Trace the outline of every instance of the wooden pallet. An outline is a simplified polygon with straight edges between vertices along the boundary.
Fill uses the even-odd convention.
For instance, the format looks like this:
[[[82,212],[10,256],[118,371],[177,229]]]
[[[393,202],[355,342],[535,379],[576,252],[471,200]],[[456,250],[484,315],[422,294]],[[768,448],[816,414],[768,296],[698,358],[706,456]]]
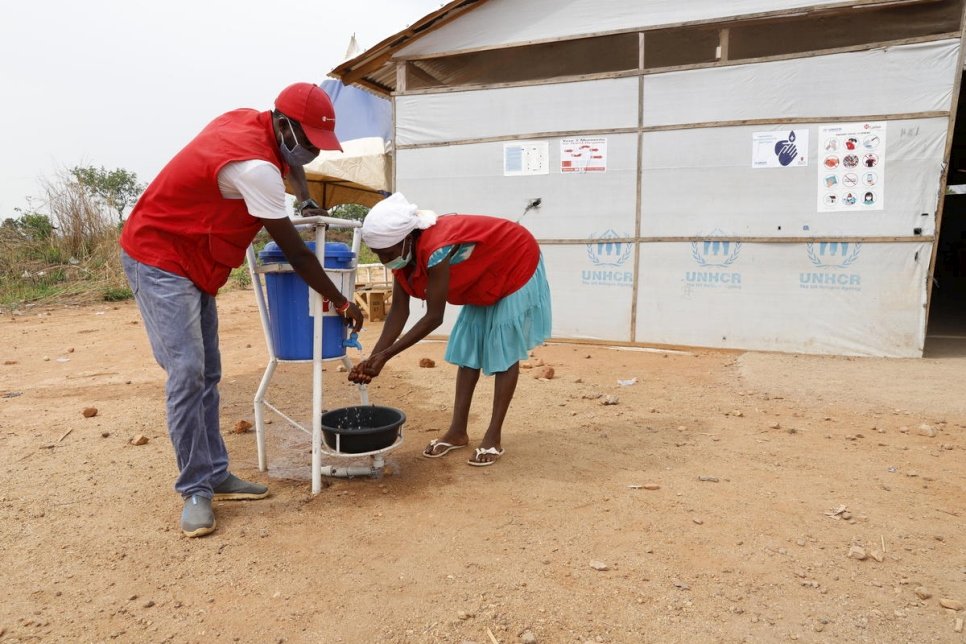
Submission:
[[[354,296],[355,301],[363,311],[371,323],[385,319],[391,304],[391,300],[392,288],[368,288],[355,291]]]

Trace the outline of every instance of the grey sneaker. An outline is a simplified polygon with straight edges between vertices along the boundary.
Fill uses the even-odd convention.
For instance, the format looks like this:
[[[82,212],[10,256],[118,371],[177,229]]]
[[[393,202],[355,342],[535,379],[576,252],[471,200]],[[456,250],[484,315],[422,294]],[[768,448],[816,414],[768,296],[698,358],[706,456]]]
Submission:
[[[197,537],[209,534],[215,530],[216,522],[210,499],[199,495],[194,495],[185,499],[184,509],[181,518],[181,530],[187,537]]]
[[[268,487],[264,485],[243,480],[229,473],[228,477],[220,484],[213,489],[214,496],[214,500],[220,501],[227,500],[237,500],[260,499],[267,497],[269,492]]]

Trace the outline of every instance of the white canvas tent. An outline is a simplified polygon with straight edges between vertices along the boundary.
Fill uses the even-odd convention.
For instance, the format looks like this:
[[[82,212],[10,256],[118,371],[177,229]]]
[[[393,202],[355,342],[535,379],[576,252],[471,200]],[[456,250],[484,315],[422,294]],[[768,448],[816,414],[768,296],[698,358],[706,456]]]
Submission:
[[[333,80],[326,80],[321,86],[329,95],[334,105],[337,117],[336,132],[342,146],[342,151],[323,151],[320,156],[304,168],[311,197],[325,208],[350,203],[372,206],[384,197],[391,187],[391,129],[392,125],[391,106],[386,99],[372,92],[352,87],[345,87]],[[354,36],[349,48],[352,52],[356,46]]]
[[[391,159],[387,142],[380,137],[367,137],[342,142],[343,152],[324,151],[312,162],[304,167],[310,193],[314,200],[327,209],[340,204],[355,203],[370,207],[382,199],[391,186]]]
[[[554,300],[554,337],[562,339],[889,356],[922,356],[945,183],[963,63],[963,0],[850,1],[744,0],[734,2],[651,0],[464,0],[453,2],[334,70],[334,76],[392,96],[394,110],[395,188],[424,208],[518,218],[535,198],[541,203],[521,220],[541,242]]]

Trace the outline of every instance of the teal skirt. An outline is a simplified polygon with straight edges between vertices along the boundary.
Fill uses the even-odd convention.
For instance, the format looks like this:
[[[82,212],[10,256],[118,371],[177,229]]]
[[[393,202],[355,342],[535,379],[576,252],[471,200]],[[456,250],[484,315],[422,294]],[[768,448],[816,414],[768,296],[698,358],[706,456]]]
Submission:
[[[546,341],[551,336],[551,300],[542,255],[535,273],[522,288],[489,306],[464,305],[451,333],[444,358],[450,363],[473,369],[481,369],[487,375],[506,371],[519,361],[527,358],[530,350]]]

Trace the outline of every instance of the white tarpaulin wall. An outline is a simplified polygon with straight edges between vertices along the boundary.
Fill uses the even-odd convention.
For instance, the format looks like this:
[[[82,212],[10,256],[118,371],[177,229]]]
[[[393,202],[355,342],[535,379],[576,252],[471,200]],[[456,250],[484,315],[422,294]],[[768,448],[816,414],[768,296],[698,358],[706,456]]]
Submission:
[[[644,135],[643,208],[642,228],[645,236],[691,236],[708,234],[717,229],[720,234],[747,236],[794,237],[818,235],[841,236],[909,236],[919,227],[922,235],[933,235],[938,195],[948,123],[945,118],[886,121],[888,155],[886,163],[884,209],[837,214],[817,211],[817,174],[825,155],[818,140],[819,123],[773,127],[751,126],[651,132]],[[749,161],[753,133],[773,129],[782,134],[807,131],[815,144],[810,147],[807,167],[753,169]],[[709,201],[715,204],[714,211],[707,208]]]
[[[867,3],[867,1],[834,2],[813,0],[606,0],[606,11],[601,10],[601,0],[489,0],[464,16],[426,35],[400,51],[397,55],[402,58],[423,55],[556,39],[577,35],[624,30],[630,26],[643,29],[650,27],[697,21],[710,21],[744,15],[840,5],[844,7]]]
[[[541,240],[554,300],[554,337],[562,338],[888,356],[921,356],[924,333],[927,277],[931,254],[933,235],[959,41],[941,41],[770,62],[622,78],[516,87],[403,95],[396,98],[397,188],[423,208],[519,218],[531,198],[543,201],[520,221]],[[821,132],[828,126],[862,123],[873,118],[884,133],[885,196],[880,209],[820,212]],[[784,131],[808,131],[808,155],[798,167],[752,168],[753,135]],[[606,171],[582,174],[561,173],[565,143],[578,137],[605,138]],[[547,173],[506,177],[504,143],[545,145]],[[498,14],[526,26],[517,9]],[[638,195],[638,140],[643,171]],[[756,237],[754,243],[713,238]],[[681,7],[693,3],[632,3]],[[710,3],[700,2],[694,11],[709,11]],[[754,125],[736,125],[741,119],[757,119]],[[811,243],[781,239],[815,237]],[[781,123],[791,117],[809,122]],[[842,243],[825,239],[860,238]]]

